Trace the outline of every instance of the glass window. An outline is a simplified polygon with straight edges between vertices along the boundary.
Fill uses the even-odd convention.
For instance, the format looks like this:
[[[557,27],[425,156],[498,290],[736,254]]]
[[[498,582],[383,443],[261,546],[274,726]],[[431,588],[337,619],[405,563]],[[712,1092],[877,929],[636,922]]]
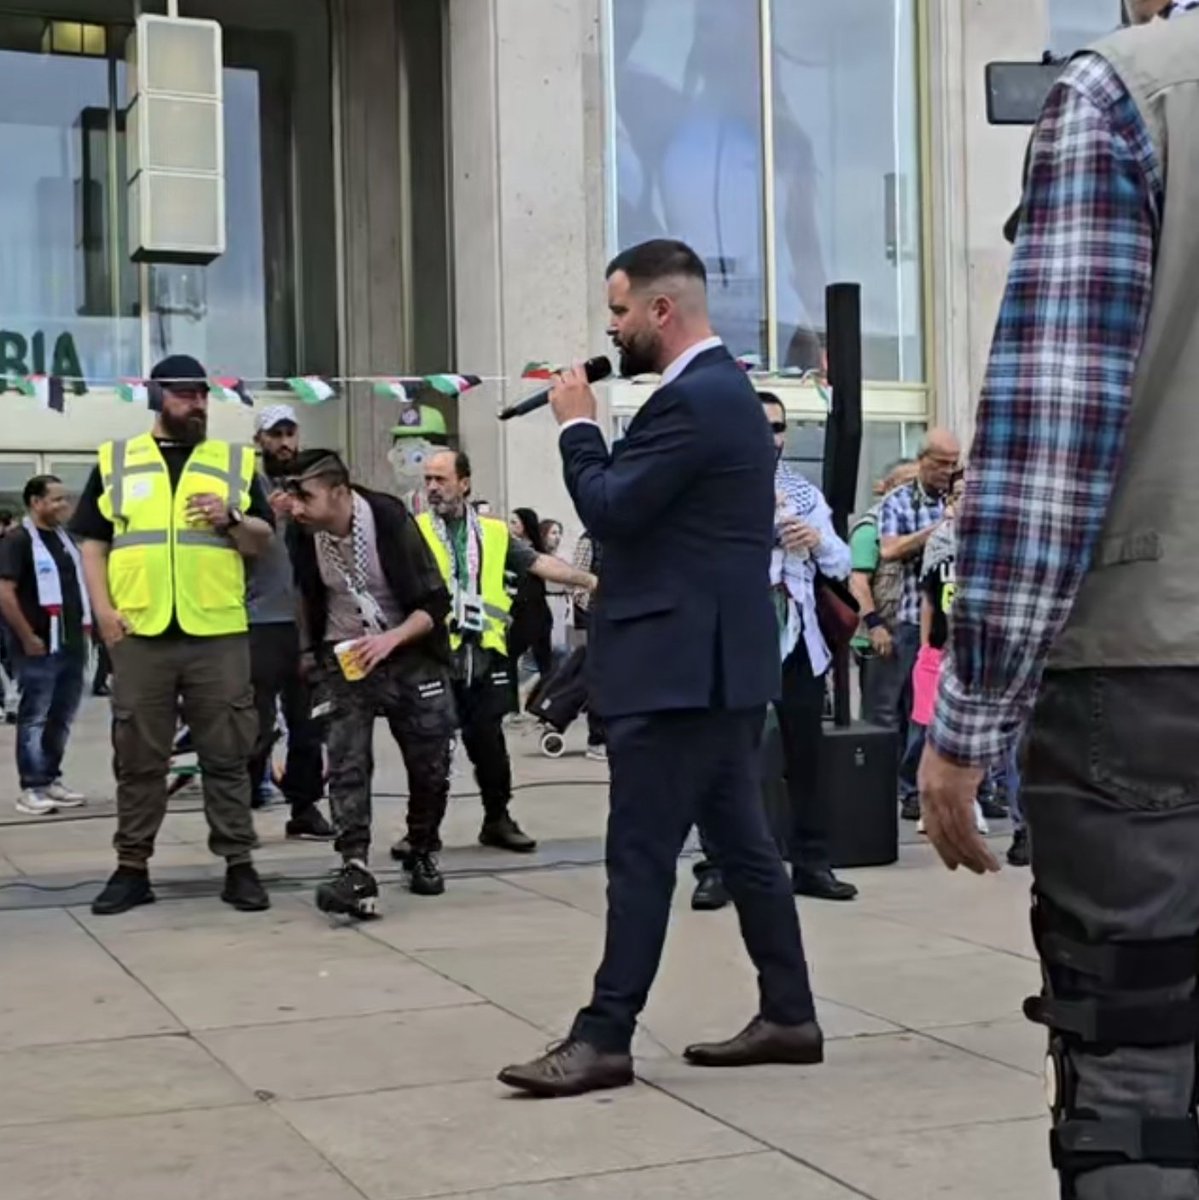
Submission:
[[[1119,28],[1123,17],[1121,0],[1049,0],[1050,47],[1055,54],[1068,55]]]
[[[774,144],[779,353],[783,366],[819,366],[824,330],[824,288],[830,280],[855,281],[862,285],[863,371],[868,380],[920,381],[924,374],[921,331],[923,308],[915,0],[839,0],[835,3],[774,4],[771,48],[774,78]]]
[[[688,242],[707,263],[713,324],[734,353],[766,358],[766,330],[760,24],[758,0],[612,0],[617,196],[617,240],[622,247],[665,235]]]

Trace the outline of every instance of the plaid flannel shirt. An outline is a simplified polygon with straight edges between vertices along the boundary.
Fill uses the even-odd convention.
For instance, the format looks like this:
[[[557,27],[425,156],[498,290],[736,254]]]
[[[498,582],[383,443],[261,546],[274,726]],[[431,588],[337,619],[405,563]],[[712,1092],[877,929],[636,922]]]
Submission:
[[[883,501],[879,510],[878,528],[880,539],[895,536],[908,536],[918,533],[941,520],[944,515],[946,506],[945,497],[936,497],[926,492],[918,480],[893,490]],[[902,590],[896,615],[899,624],[919,625],[920,620],[921,598],[920,587],[922,555],[920,550],[903,564]]]
[[[1122,454],[1134,372],[1143,343],[1163,201],[1163,176],[1147,129],[1123,82],[1104,58],[1083,54],[1068,66],[1053,90],[1034,135],[1018,233],[980,404],[966,500],[961,513],[951,653],[929,737],[934,748],[953,761],[982,765],[999,758],[1017,735],[1033,702],[1052,644],[1069,614],[1106,516]]]

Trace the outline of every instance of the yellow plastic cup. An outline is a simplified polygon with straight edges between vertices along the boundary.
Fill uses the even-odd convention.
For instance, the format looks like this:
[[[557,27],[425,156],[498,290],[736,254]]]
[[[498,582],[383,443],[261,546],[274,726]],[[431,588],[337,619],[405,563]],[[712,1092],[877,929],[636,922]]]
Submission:
[[[353,648],[357,644],[356,640],[349,640],[338,643],[334,646],[334,651],[344,678],[351,682],[359,681],[365,678],[365,673],[356,656],[353,652]]]

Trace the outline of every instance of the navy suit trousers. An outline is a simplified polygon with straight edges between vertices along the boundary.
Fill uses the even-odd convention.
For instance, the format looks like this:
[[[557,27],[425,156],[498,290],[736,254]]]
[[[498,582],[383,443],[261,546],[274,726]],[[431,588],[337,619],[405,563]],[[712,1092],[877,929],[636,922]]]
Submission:
[[[759,747],[765,710],[758,708],[743,711],[695,710],[615,717],[607,722],[611,791],[607,844],[608,902],[606,945],[590,1004],[577,1016],[572,1035],[606,1051],[627,1052],[661,959],[677,872],[678,856],[694,823],[701,823],[721,848],[725,881],[736,907],[745,944],[759,975],[761,1017],[782,1024],[799,1024],[814,1018],[814,1007],[795,904],[787,874],[770,833],[760,799]]]

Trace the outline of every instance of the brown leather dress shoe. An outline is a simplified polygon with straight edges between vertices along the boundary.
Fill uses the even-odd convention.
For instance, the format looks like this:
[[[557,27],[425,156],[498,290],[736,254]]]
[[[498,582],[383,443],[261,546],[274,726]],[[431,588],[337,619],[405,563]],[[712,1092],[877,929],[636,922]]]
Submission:
[[[498,1074],[498,1080],[508,1086],[541,1098],[556,1098],[580,1095],[588,1092],[631,1085],[634,1081],[633,1060],[629,1054],[604,1053],[588,1043],[572,1039],[566,1039],[532,1062],[507,1067]]]
[[[740,1033],[727,1042],[695,1045],[685,1048],[684,1058],[693,1065],[704,1067],[739,1067],[772,1064],[814,1065],[823,1062],[823,1033],[815,1020],[799,1025],[778,1025],[757,1017]]]

